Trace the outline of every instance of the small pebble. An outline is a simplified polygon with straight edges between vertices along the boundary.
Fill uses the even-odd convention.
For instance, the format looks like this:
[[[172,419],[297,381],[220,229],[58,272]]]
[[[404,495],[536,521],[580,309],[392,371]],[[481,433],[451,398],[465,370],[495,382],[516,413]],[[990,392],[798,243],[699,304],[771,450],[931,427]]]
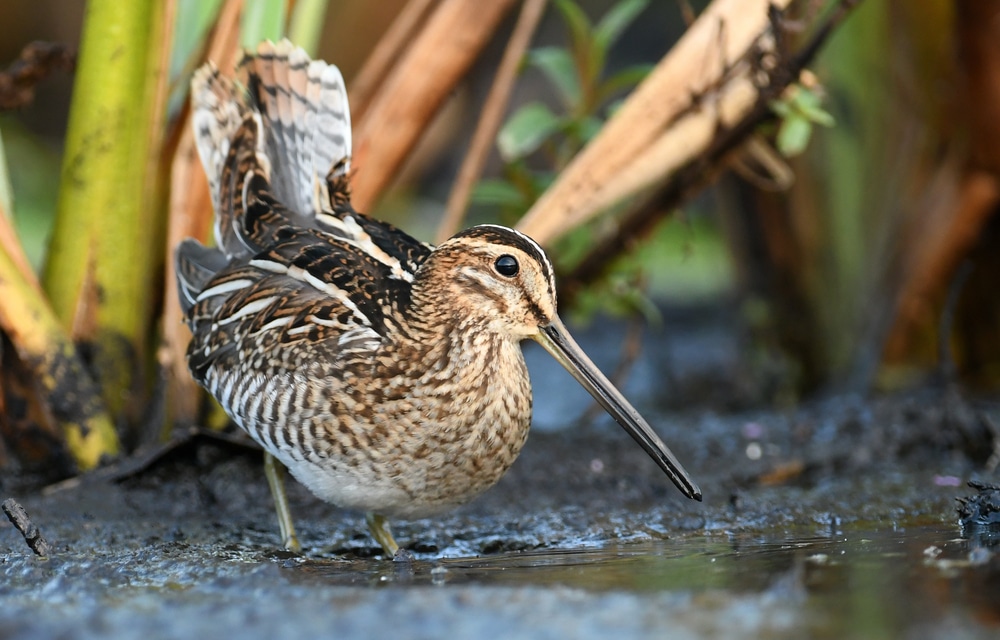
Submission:
[[[445,567],[439,565],[432,568],[430,572],[432,584],[437,585],[441,585],[445,584],[448,571]]]
[[[993,555],[993,553],[988,549],[984,547],[975,547],[969,552],[968,557],[969,561],[972,566],[981,566],[989,563]]]

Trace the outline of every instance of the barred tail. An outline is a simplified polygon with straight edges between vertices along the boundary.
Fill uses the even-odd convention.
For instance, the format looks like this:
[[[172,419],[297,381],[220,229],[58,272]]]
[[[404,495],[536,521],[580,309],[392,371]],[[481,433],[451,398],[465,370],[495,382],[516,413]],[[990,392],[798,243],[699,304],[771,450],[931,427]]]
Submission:
[[[296,212],[311,217],[331,205],[326,178],[331,171],[340,175],[348,173],[351,150],[351,123],[345,83],[338,67],[321,61],[312,61],[301,48],[294,47],[287,39],[276,44],[267,42],[261,44],[254,55],[247,55],[239,65],[252,99],[264,118],[267,132],[267,149],[273,160],[274,171],[271,182],[275,197]]]
[[[199,69],[192,80],[193,123],[198,151],[207,174],[216,215],[215,236],[217,245],[229,258],[251,255],[284,223],[314,227],[316,214],[336,208],[336,203],[349,203],[348,173],[351,148],[350,116],[344,80],[336,67],[320,61],[311,61],[303,50],[284,40],[278,43],[263,42],[254,53],[248,53],[237,67],[237,81],[222,75],[211,62]]]

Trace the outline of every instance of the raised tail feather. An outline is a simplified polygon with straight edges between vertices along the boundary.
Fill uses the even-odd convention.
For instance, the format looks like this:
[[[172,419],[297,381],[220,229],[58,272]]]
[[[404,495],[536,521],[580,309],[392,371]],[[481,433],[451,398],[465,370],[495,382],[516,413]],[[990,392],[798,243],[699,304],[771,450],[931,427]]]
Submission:
[[[351,208],[349,185],[351,142],[350,116],[344,80],[336,67],[320,61],[311,61],[303,50],[286,41],[262,44],[240,62],[235,80],[224,75],[210,62],[197,71],[192,81],[193,122],[197,147],[209,181],[215,216],[216,248],[210,249],[193,240],[183,242],[177,251],[178,286],[183,310],[188,314],[206,288],[235,286],[223,276],[228,269],[236,269],[295,229],[313,227],[369,255],[392,268],[393,277],[409,281],[432,248],[391,226],[358,213]],[[218,275],[225,284],[212,284]]]
[[[255,243],[247,230],[252,224],[241,218],[248,209],[248,185],[251,175],[255,175],[254,187],[266,182],[270,196],[283,205],[281,209],[296,225],[313,226],[316,214],[341,206],[349,208],[348,179],[351,148],[350,114],[343,77],[335,66],[311,60],[303,50],[284,40],[278,43],[263,42],[252,55],[248,53],[238,66],[236,81],[225,76],[210,62],[198,70],[192,81],[193,121],[197,147],[208,178],[216,215],[215,234],[217,245],[230,257],[253,253]]]
[[[321,61],[311,61],[303,49],[295,47],[286,39],[276,44],[265,42],[258,47],[256,54],[245,56],[239,67],[251,97],[264,116],[267,133],[267,148],[273,159],[280,158],[271,177],[272,190],[276,198],[293,210],[306,215],[319,213],[324,207],[329,207],[330,195],[327,190],[328,174],[333,170],[341,175],[349,173],[351,148],[351,123],[345,83],[337,67]]]

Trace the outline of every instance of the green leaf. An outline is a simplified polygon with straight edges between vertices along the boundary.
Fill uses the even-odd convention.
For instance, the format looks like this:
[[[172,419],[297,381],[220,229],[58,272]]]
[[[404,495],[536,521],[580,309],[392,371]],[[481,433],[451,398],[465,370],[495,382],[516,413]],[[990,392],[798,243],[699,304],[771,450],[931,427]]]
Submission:
[[[555,5],[562,15],[566,23],[570,30],[571,41],[574,45],[574,50],[577,45],[589,47],[593,38],[592,27],[589,19],[579,6],[572,0],[555,0]]]
[[[563,120],[552,112],[548,107],[541,103],[535,102],[522,106],[503,126],[497,136],[497,146],[502,157],[507,163],[527,156],[535,151],[554,133],[563,127]]]
[[[625,30],[639,15],[648,5],[648,0],[621,0],[614,5],[601,19],[595,27],[593,31],[595,47],[600,50],[602,60],[610,48],[620,37]]]
[[[822,108],[822,95],[818,92],[800,85],[794,95],[793,102],[795,109],[804,117],[811,122],[825,126],[833,126],[835,118]]]
[[[562,15],[570,31],[571,47],[581,83],[584,88],[584,92],[591,87],[601,68],[596,62],[592,26],[588,17],[573,0],[555,0],[555,5]]]
[[[471,195],[471,201],[476,204],[496,206],[521,210],[527,209],[525,195],[508,181],[497,179],[485,179],[476,184]]]
[[[603,82],[599,90],[599,97],[602,102],[616,93],[625,90],[630,90],[643,81],[656,66],[652,64],[645,63],[627,67],[616,73]]]
[[[600,131],[604,124],[602,120],[595,116],[589,116],[573,122],[570,126],[581,142],[586,143],[593,139]]]
[[[298,0],[294,4],[293,10],[288,30],[288,36],[291,41],[302,48],[312,57],[316,56],[321,35],[324,24],[324,18],[327,10],[328,0]]]
[[[177,5],[176,25],[173,30],[170,63],[170,94],[168,102],[168,113],[171,119],[180,111],[188,96],[189,84],[188,80],[195,66],[201,62],[203,54],[202,46],[209,30],[215,22],[221,5],[221,0],[178,0]]]
[[[581,98],[581,93],[578,75],[573,59],[567,50],[557,47],[542,47],[529,52],[527,59],[528,64],[540,70],[558,90],[561,98],[566,106],[571,109],[578,104]]]
[[[799,85],[793,85],[787,96],[781,100],[772,102],[769,106],[776,114],[783,118],[796,117],[802,118],[812,123],[829,127],[835,124],[834,117],[822,108],[822,95],[818,92]]]
[[[808,144],[812,130],[812,124],[803,117],[790,117],[783,120],[779,129],[776,141],[778,150],[786,157],[793,157],[803,152]]]
[[[781,118],[787,118],[793,115],[794,110],[790,103],[785,101],[775,100],[769,103],[770,109]]]
[[[221,5],[221,0],[180,0],[177,4],[176,27],[173,31],[173,43],[171,49],[170,74],[172,78],[176,78],[186,67],[189,59],[200,48],[205,35],[216,19]]]

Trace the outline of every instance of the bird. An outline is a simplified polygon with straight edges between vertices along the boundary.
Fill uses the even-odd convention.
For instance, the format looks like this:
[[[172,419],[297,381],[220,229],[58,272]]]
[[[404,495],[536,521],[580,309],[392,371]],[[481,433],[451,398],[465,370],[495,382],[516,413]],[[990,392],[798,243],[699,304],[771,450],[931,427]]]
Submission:
[[[337,66],[309,58],[304,50],[283,39],[246,52],[230,78],[209,61],[196,71],[191,83],[192,121],[197,149],[207,176],[214,210],[214,247],[188,238],[175,251],[177,288],[185,321],[192,334],[186,358],[192,376],[263,450],[286,549],[301,550],[284,497],[282,466],[321,500],[366,514],[370,532],[388,557],[405,553],[392,536],[388,520],[429,518],[466,503],[498,482],[513,463],[527,440],[532,414],[532,391],[521,342],[534,339],[552,354],[653,459],[686,497],[701,501],[701,490],[656,433],[575,342],[558,315],[554,267],[539,244],[518,230],[488,223],[466,229],[434,247],[393,226],[353,210],[350,199],[351,127],[345,82]]]

